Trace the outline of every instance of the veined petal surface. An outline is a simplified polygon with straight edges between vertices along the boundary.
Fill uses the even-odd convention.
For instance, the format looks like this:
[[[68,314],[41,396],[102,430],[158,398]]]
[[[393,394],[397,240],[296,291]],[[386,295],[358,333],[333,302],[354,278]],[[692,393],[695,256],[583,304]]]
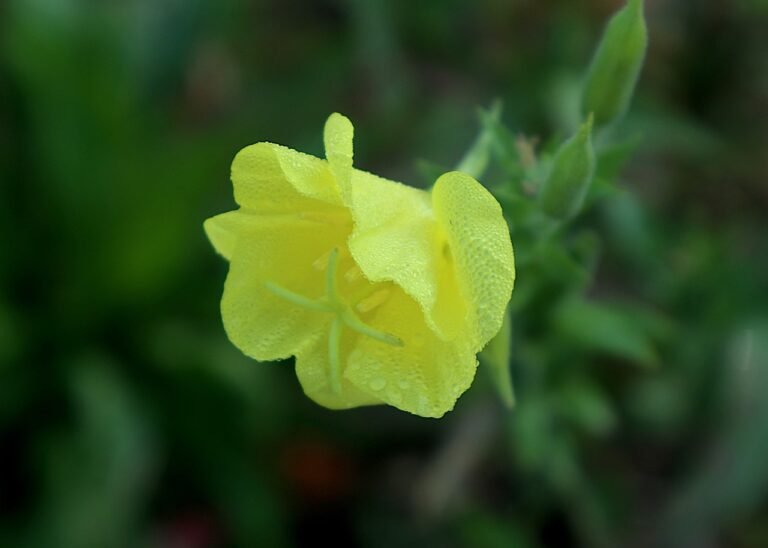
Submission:
[[[325,293],[323,270],[317,268],[316,262],[346,238],[350,226],[341,224],[336,227],[296,216],[253,216],[252,224],[238,231],[238,237],[231,256],[229,273],[226,280],[221,306],[224,325],[230,340],[244,353],[258,360],[273,360],[285,358],[295,354],[305,345],[328,329],[330,315],[295,304],[269,289],[268,284],[275,284],[286,290],[299,294],[309,299],[320,299]]]
[[[344,376],[360,389],[376,396],[386,403],[405,411],[426,417],[439,417],[452,409],[457,399],[471,384],[475,374],[477,363],[475,354],[463,338],[452,341],[444,341],[426,324],[421,306],[403,291],[397,288],[392,294],[389,300],[367,320],[373,328],[398,336],[403,342],[402,346],[395,347],[367,337],[358,337],[356,344],[348,356]]]
[[[469,333],[480,350],[498,331],[502,324],[507,303],[510,299],[515,277],[514,259],[508,226],[503,217],[500,205],[486,189],[470,176],[459,172],[449,172],[440,177],[432,190],[432,202],[436,216],[446,236],[450,254],[455,265],[455,276],[462,294],[469,305]]]
[[[362,406],[379,404],[383,403],[381,399],[368,391],[363,391],[342,375],[341,382],[341,393],[336,393],[333,389],[330,382],[330,370],[327,332],[315,339],[296,354],[296,370],[297,376],[304,392],[311,399],[322,406],[332,409],[347,409]],[[354,333],[347,332],[342,336],[341,353],[342,363],[346,363],[351,346],[360,336]]]
[[[316,207],[318,202],[334,205],[342,205],[337,184],[327,162],[318,158],[272,143],[258,143],[244,148],[236,156],[231,167],[231,176],[234,188],[235,200],[241,207],[258,212],[311,211]]]
[[[442,252],[441,237],[430,202],[429,192],[409,187],[355,169],[352,180],[351,211],[355,225],[349,241],[349,248],[365,275],[372,281],[392,281],[398,285],[420,305],[428,325],[445,340],[455,337],[461,331],[467,308],[455,290],[453,279],[446,277],[445,258]]]

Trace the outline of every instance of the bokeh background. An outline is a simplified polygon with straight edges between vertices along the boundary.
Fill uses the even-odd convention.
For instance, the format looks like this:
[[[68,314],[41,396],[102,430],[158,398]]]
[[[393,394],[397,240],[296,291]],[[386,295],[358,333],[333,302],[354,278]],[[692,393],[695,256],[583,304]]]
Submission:
[[[548,139],[560,125],[604,24],[620,1],[490,0],[224,0],[7,0],[0,4],[0,547],[174,547],[334,545],[515,547],[582,546],[765,547],[768,543],[768,3],[763,0],[647,0],[650,50],[624,134],[638,137],[634,156],[619,176],[621,190],[600,201],[578,222],[600,246],[596,268],[581,289],[598,305],[557,304],[540,294],[515,323],[512,363],[518,406],[505,411],[483,370],[454,411],[438,422],[383,407],[335,413],[316,406],[302,395],[290,362],[260,364],[243,357],[226,339],[217,309],[227,264],[214,254],[202,231],[203,219],[234,207],[228,175],[230,160],[243,145],[266,139],[320,155],[323,120],[337,110],[356,122],[356,165],[391,178],[425,186],[432,166],[454,167],[477,133],[476,107],[503,99],[505,124],[524,135]],[[547,295],[572,282],[552,277]],[[540,271],[518,271],[521,288]]]

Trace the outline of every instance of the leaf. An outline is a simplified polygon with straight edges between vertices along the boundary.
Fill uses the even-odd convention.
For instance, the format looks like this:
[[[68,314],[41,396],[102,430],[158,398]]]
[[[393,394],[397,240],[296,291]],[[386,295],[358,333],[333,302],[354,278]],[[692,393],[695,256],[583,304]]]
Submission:
[[[586,379],[579,379],[568,383],[564,386],[558,400],[564,416],[575,423],[588,433],[599,436],[608,434],[616,426],[617,418],[612,406],[606,395],[598,385]]]
[[[143,407],[109,360],[97,356],[82,358],[71,365],[71,394],[75,411],[76,425],[69,435],[53,438],[45,449],[43,494],[46,503],[42,510],[41,521],[31,534],[45,546],[118,546],[125,542],[130,544],[147,501],[156,466],[157,454],[156,440]]]
[[[589,302],[577,297],[573,297],[564,301],[556,312],[554,321],[556,328],[562,336],[566,337],[588,349],[612,355],[640,365],[653,366],[658,363],[658,355],[649,334],[638,321],[634,321],[627,309],[613,304],[593,302]]]
[[[768,448],[768,400],[765,396],[768,385],[768,319],[763,319],[761,323],[751,325],[732,341],[732,351],[723,368],[722,399],[718,415],[720,419],[709,446],[704,448],[680,485],[665,512],[666,525],[662,534],[666,536],[660,545],[681,546],[700,546],[715,536],[725,526],[742,523],[763,506],[768,489],[768,469],[765,458]]]
[[[511,342],[511,320],[509,308],[507,309],[502,326],[499,332],[487,345],[480,355],[481,363],[485,365],[491,376],[493,382],[503,403],[509,408],[515,407],[515,400],[510,368]]]
[[[640,144],[642,140],[642,133],[635,133],[630,137],[618,142],[611,142],[608,144],[603,144],[597,148],[597,167],[596,174],[599,178],[603,178],[612,182],[629,160]]]

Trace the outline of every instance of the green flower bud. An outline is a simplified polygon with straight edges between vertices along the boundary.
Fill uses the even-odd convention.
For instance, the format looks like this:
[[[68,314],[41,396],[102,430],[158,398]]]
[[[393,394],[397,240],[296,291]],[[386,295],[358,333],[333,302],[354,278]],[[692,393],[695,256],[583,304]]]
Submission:
[[[581,208],[588,189],[593,177],[595,166],[595,156],[592,144],[591,133],[594,117],[590,115],[586,122],[582,125],[575,135],[561,145],[554,158],[552,167],[540,193],[540,202],[542,210],[551,217],[563,220],[573,217]]]
[[[643,0],[629,0],[626,6],[615,14],[609,22],[591,63],[582,99],[582,113],[594,113],[596,127],[602,127],[619,119],[625,112],[630,101],[643,63],[647,42],[647,30],[643,12]]]

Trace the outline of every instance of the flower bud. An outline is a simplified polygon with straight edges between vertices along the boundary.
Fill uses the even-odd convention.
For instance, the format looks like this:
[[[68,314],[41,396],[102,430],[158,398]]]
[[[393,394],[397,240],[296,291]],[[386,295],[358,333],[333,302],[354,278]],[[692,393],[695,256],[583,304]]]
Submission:
[[[642,0],[629,0],[626,6],[615,14],[608,24],[591,63],[582,99],[582,110],[584,114],[594,113],[596,127],[603,127],[619,119],[625,112],[631,99],[643,63],[647,42],[647,31],[644,17]]]
[[[580,210],[593,176],[595,165],[595,156],[592,144],[591,133],[593,122],[593,118],[591,114],[588,119],[580,128],[575,135],[561,145],[556,154],[549,174],[543,186],[540,196],[540,202],[542,210],[551,217],[564,220],[572,217]]]

